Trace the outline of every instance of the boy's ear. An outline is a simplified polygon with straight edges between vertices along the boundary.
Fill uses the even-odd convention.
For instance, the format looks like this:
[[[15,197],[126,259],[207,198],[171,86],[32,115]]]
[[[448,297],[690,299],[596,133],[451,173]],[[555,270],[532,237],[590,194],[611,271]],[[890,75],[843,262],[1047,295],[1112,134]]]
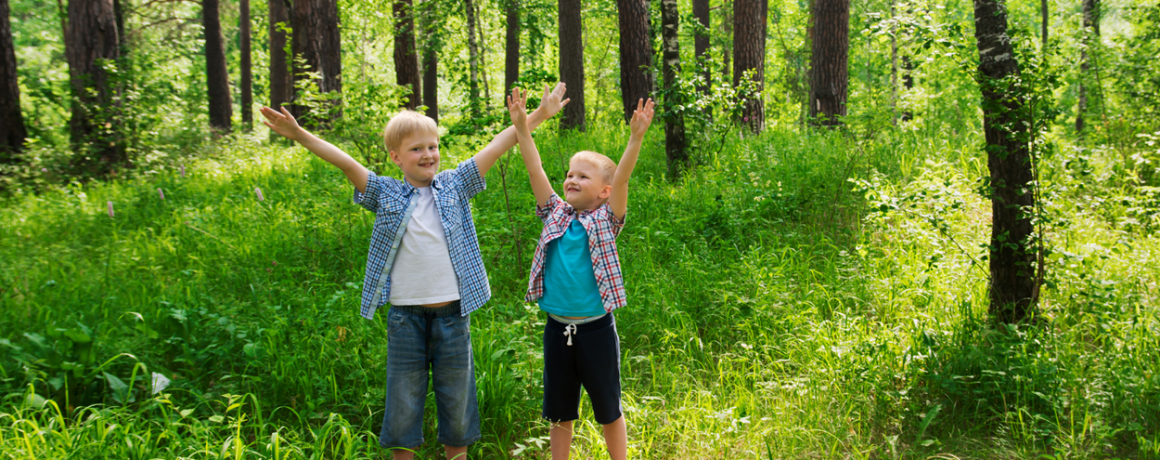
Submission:
[[[389,156],[392,162],[396,164],[396,165],[400,165],[400,161],[399,161],[397,152],[394,150],[389,150]]]
[[[612,187],[611,185],[608,185],[604,186],[599,195],[598,195],[600,199],[605,200],[609,198],[611,194]]]

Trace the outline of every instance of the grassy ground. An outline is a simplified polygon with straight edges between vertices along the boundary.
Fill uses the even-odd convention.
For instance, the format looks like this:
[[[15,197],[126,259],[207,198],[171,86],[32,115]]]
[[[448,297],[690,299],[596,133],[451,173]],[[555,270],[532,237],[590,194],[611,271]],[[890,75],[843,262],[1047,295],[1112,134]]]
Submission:
[[[974,192],[986,170],[976,131],[924,132],[920,129],[847,136],[782,130],[745,138],[732,133],[717,153],[702,153],[696,170],[675,186],[665,179],[660,131],[652,133],[632,184],[627,227],[618,239],[630,302],[617,316],[622,342],[623,394],[633,458],[1160,458],[1160,325],[1156,312],[1160,246],[1152,233],[1156,202],[1129,179],[1139,168],[1122,151],[1063,147],[1043,161],[1049,273],[1042,303],[1049,322],[1037,329],[994,329],[985,322],[987,290],[982,248],[989,235],[989,204]],[[304,151],[243,136],[224,140],[180,171],[169,167],[116,183],[66,187],[8,198],[0,208],[0,395],[0,458],[382,458],[376,436],[383,414],[386,338],[381,318],[367,322],[356,315],[373,215],[350,203],[351,188],[339,172]],[[539,227],[522,163],[512,154],[487,175],[488,189],[472,202],[494,299],[471,319],[484,438],[469,449],[472,458],[547,458],[547,425],[539,419],[542,313],[521,301]],[[568,154],[585,147],[618,156],[628,133],[596,126],[586,135],[558,137],[546,131],[537,135],[549,176],[558,186]],[[572,453],[580,458],[603,458],[601,432],[585,406]],[[445,143],[443,164],[449,167],[473,153],[464,141]],[[430,409],[422,458],[441,458]],[[155,375],[172,381],[154,394]],[[392,165],[377,165],[378,172],[398,176]]]

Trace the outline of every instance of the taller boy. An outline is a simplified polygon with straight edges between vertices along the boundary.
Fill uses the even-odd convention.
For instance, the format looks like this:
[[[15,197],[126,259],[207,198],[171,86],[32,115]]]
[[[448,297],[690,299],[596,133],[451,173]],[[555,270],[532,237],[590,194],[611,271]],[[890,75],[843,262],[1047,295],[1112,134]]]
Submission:
[[[263,106],[266,125],[279,134],[297,142],[322,159],[341,169],[355,187],[354,202],[377,214],[372,231],[361,305],[361,316],[371,320],[376,310],[389,302],[386,407],[379,441],[397,460],[413,458],[412,450],[423,444],[422,423],[429,371],[432,375],[438,414],[438,441],[444,445],[447,458],[465,459],[467,446],[481,438],[468,315],[490,299],[490,289],[481,256],[468,200],[485,188],[484,176],[498,158],[517,143],[515,129],[510,127],[499,134],[483,150],[454,169],[440,172],[439,137],[435,121],[414,111],[404,111],[391,119],[382,135],[391,159],[403,171],[404,181],[378,176],[336,147],[302,129],[285,109],[280,113]],[[566,87],[562,82],[549,92],[546,86],[541,105],[529,118],[528,124],[533,127],[558,113],[567,101],[562,99]]]

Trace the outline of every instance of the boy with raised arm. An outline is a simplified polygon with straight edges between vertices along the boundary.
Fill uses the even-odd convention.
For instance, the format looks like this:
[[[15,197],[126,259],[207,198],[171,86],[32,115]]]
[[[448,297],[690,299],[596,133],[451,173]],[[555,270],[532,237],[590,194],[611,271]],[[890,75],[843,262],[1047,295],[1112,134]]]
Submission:
[[[391,159],[403,172],[404,180],[378,176],[336,147],[304,130],[284,108],[280,113],[263,106],[264,123],[278,134],[297,142],[322,159],[341,169],[354,186],[354,202],[375,213],[361,304],[361,316],[371,320],[378,308],[389,302],[386,404],[379,444],[393,451],[394,459],[412,459],[414,450],[423,444],[422,420],[430,370],[436,399],[438,418],[438,441],[443,444],[448,459],[466,460],[466,447],[481,438],[468,314],[484,305],[491,294],[478,243],[468,200],[485,188],[484,176],[498,158],[517,143],[514,127],[504,130],[476,155],[452,169],[440,172],[439,137],[435,120],[408,109],[391,118],[382,136]],[[541,106],[528,119],[529,129],[558,113],[567,100],[561,101],[566,86],[561,82],[551,93],[546,89]]]
[[[620,405],[619,342],[612,311],[625,305],[626,299],[615,239],[623,228],[628,196],[628,182],[638,157],[644,135],[652,121],[654,102],[640,100],[630,123],[631,135],[619,165],[604,155],[584,150],[573,155],[564,183],[565,201],[556,196],[544,171],[533,139],[526,109],[526,94],[514,89],[508,100],[509,109],[537,204],[536,213],[545,224],[533,260],[526,301],[535,301],[549,315],[544,333],[544,384],[543,417],[550,422],[550,447],[553,460],[566,460],[570,452],[573,422],[577,419],[582,387],[588,392],[597,422],[603,425],[603,434],[612,460],[624,460],[627,455],[626,424]]]

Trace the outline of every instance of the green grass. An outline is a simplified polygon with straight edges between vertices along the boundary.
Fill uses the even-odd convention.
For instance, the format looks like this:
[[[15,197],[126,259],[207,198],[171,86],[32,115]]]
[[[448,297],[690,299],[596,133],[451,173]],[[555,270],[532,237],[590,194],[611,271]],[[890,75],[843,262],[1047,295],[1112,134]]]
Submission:
[[[920,128],[854,136],[780,131],[744,138],[732,133],[719,153],[700,153],[696,169],[675,186],[666,180],[660,129],[651,134],[632,184],[627,225],[618,240],[630,301],[617,315],[631,456],[635,458],[1125,458],[1160,458],[1160,324],[1156,315],[1160,246],[1136,210],[1143,194],[1123,178],[1133,170],[1122,151],[1061,149],[1044,163],[1052,248],[1043,310],[1053,321],[1036,330],[997,331],[986,324],[986,273],[975,264],[989,235],[989,203],[973,192],[986,168],[977,131],[961,126],[953,134]],[[0,208],[0,441],[0,458],[384,458],[376,436],[383,413],[386,335],[381,319],[366,322],[357,314],[372,215],[350,203],[351,188],[339,172],[302,150],[242,136],[227,138],[188,165],[183,179],[172,166],[125,181],[65,187],[8,198]],[[522,163],[512,154],[487,175],[488,189],[472,201],[476,224],[493,291],[491,303],[471,316],[484,438],[470,448],[471,458],[547,458],[547,425],[539,419],[542,313],[521,301],[539,227]],[[536,134],[549,176],[558,186],[567,156],[584,147],[619,157],[627,132],[597,125],[584,135]],[[585,402],[572,453],[580,458],[603,458],[603,440]],[[429,409],[422,458],[442,458]],[[448,168],[474,152],[447,138],[443,162]],[[154,372],[172,379],[170,387],[153,396],[148,382]],[[375,167],[397,178],[397,167]]]

